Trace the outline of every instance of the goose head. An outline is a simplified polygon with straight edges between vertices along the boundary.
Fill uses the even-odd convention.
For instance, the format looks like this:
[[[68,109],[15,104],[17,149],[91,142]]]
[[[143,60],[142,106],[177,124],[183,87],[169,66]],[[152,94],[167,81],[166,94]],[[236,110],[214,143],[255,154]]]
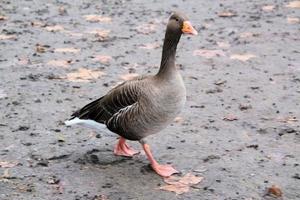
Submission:
[[[169,21],[167,25],[167,29],[173,32],[173,33],[182,34],[186,34],[197,35],[198,33],[192,25],[188,19],[187,16],[182,13],[178,12],[175,12],[170,16]]]

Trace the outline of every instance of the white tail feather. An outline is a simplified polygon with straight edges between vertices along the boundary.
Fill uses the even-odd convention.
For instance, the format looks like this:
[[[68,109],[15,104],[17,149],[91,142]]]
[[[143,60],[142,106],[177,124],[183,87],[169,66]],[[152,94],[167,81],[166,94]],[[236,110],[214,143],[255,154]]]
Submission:
[[[86,120],[80,119],[78,117],[74,118],[75,119],[65,121],[65,125],[70,126],[74,125],[75,124],[81,125],[89,128],[92,128],[97,130],[101,130],[106,127],[105,125],[97,122],[93,120]]]

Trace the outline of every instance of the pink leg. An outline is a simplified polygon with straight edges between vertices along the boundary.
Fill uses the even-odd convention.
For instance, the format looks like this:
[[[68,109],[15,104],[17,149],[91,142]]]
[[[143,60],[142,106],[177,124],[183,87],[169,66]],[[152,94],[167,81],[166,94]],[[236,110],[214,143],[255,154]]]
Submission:
[[[126,144],[126,140],[122,137],[120,137],[120,138],[114,149],[114,154],[120,156],[132,157],[134,155],[139,153],[139,152],[133,149],[128,145]]]
[[[148,144],[142,144],[144,150],[147,156],[148,160],[149,160],[154,171],[159,175],[163,177],[168,177],[175,173],[178,173],[178,171],[174,169],[171,165],[162,165],[158,164],[156,160],[154,158],[151,152],[150,147]]]

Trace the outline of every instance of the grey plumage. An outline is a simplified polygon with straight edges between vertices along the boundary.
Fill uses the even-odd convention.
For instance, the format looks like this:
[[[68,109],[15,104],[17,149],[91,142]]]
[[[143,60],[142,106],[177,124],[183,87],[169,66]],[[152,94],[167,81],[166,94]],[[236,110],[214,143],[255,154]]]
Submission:
[[[186,98],[186,90],[182,78],[175,65],[175,60],[176,48],[182,33],[175,22],[175,20],[170,20],[168,24],[164,43],[161,64],[159,72],[155,75],[138,77],[133,80],[127,81],[114,88],[104,96],[92,102],[74,113],[71,118],[87,119],[97,121],[95,122],[106,124],[107,128],[125,138],[131,140],[140,140],[150,135],[158,132],[167,126],[177,115],[184,105]],[[185,20],[182,16],[178,15],[175,19]]]

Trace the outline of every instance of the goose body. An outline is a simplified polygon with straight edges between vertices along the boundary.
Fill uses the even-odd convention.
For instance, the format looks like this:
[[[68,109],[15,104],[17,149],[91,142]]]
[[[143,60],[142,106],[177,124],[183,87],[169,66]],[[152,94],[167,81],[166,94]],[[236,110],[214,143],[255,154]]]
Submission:
[[[72,118],[64,123],[67,125],[80,124],[98,128],[104,125],[111,131],[121,136],[120,140],[116,147],[114,152],[116,155],[131,156],[138,152],[132,149],[125,143],[125,139],[138,141],[142,144],[148,158],[151,162],[152,167],[159,175],[166,176],[176,172],[171,166],[167,166],[159,165],[154,159],[150,151],[149,145],[146,144],[144,138],[150,135],[158,132],[165,128],[176,116],[184,106],[186,99],[186,91],[182,77],[176,67],[175,62],[176,48],[182,33],[196,34],[197,33],[190,24],[185,16],[179,13],[175,13],[170,18],[167,29],[163,47],[162,58],[159,72],[155,75],[145,76],[140,76],[132,80],[124,82],[111,90],[105,95],[98,99],[88,104],[72,114]]]

